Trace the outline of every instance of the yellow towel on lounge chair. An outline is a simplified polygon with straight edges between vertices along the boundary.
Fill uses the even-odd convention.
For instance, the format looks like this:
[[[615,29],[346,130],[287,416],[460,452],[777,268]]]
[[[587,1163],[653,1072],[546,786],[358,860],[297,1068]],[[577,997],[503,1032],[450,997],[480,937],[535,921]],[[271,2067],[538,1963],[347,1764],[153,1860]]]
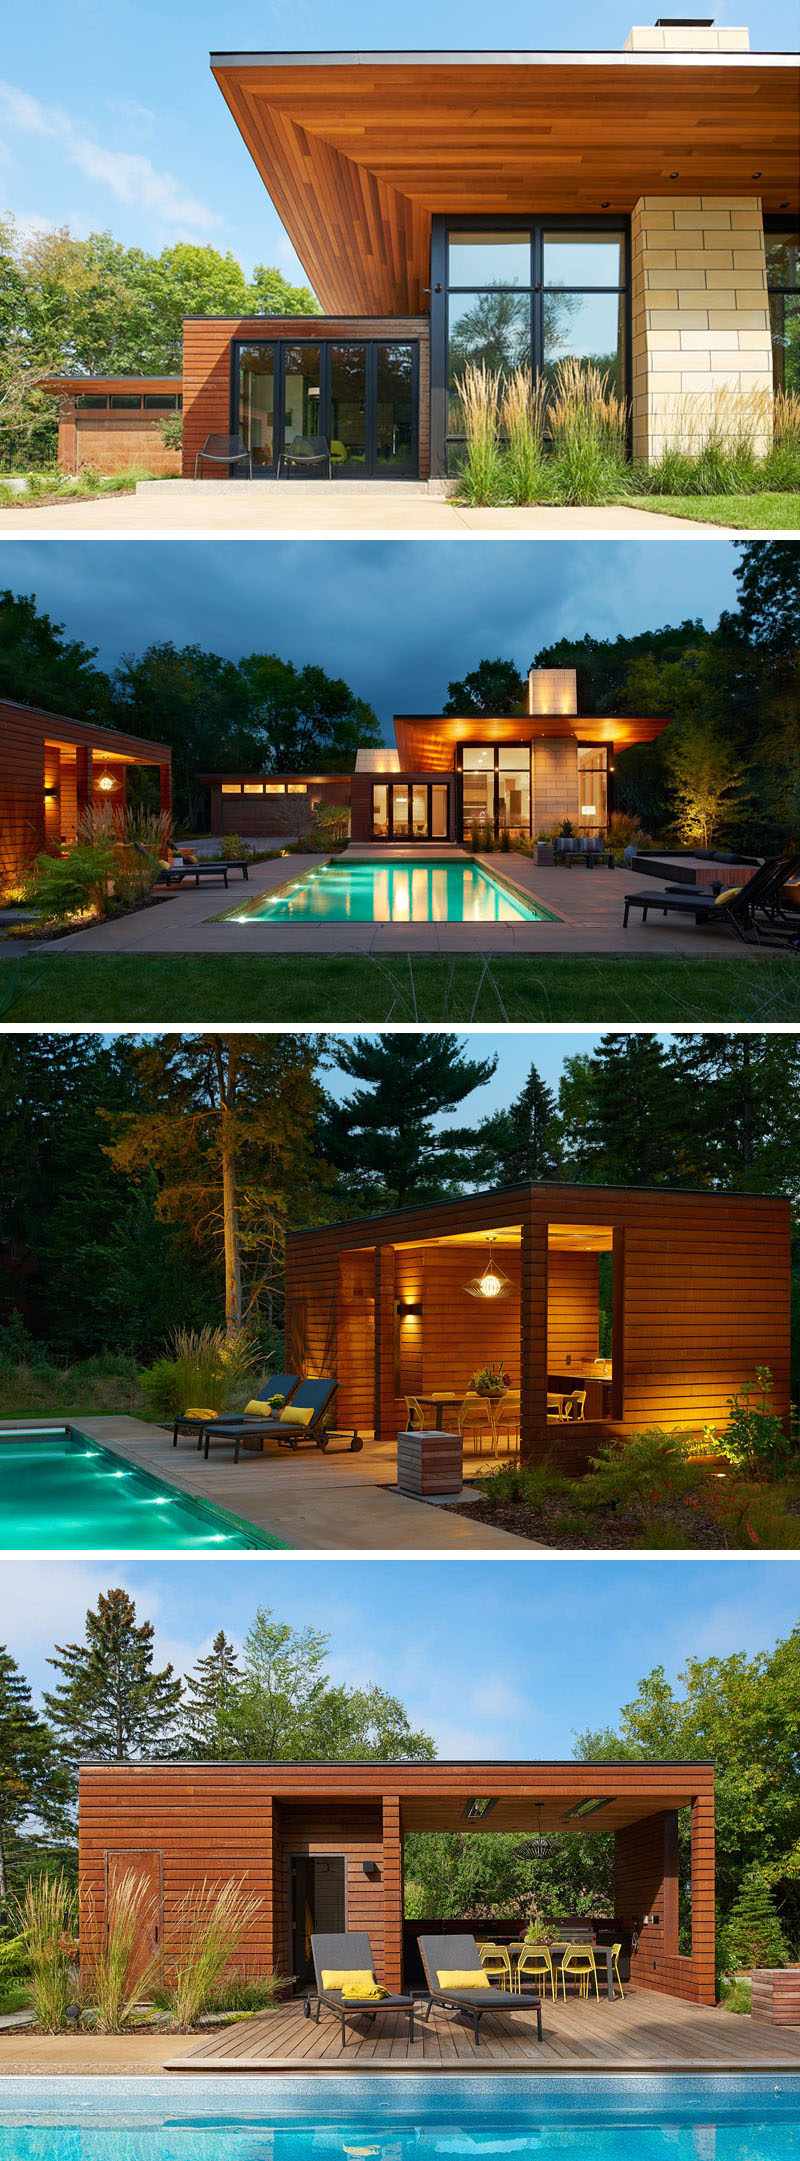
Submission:
[[[366,1987],[349,1982],[341,1990],[342,2002],[357,2001],[370,2002],[383,2000],[388,1993],[384,1987],[373,1978]]]
[[[212,1420],[216,1419],[219,1415],[217,1411],[206,1407],[188,1407],[183,1416],[186,1418]]]
[[[490,1987],[490,1979],[481,1966],[478,1970],[456,1969],[438,1970],[437,1977],[440,1988],[444,1989],[467,1990]]]

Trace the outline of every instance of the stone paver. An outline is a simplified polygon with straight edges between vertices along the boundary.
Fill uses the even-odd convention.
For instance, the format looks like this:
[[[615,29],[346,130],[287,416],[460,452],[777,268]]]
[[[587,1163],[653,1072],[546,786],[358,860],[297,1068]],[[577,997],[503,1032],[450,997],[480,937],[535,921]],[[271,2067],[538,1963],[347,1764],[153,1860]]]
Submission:
[[[332,1442],[330,1450],[271,1451],[269,1455],[243,1454],[236,1466],[231,1453],[212,1450],[207,1463],[189,1440],[172,1449],[170,1433],[129,1416],[74,1415],[74,1425],[126,1460],[142,1467],[183,1492],[211,1501],[282,1540],[293,1550],[427,1551],[470,1556],[479,1550],[526,1554],[546,1550],[477,1521],[400,1495],[389,1489],[395,1475],[394,1451],[368,1440],[360,1454]],[[44,1421],[21,1418],[1,1423],[18,1433]]]

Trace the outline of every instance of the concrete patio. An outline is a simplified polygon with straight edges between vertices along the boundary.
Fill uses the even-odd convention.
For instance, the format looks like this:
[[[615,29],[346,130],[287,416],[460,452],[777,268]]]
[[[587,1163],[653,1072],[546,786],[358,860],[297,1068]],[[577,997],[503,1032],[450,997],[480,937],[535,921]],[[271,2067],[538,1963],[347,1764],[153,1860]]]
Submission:
[[[207,1463],[190,1440],[173,1449],[169,1431],[130,1416],[60,1415],[49,1424],[71,1423],[125,1461],[139,1466],[184,1493],[215,1503],[278,1539],[292,1550],[428,1551],[470,1555],[482,1551],[528,1553],[547,1550],[446,1509],[401,1495],[392,1489],[395,1473],[394,1453],[367,1438],[360,1454],[334,1442],[327,1453],[310,1446],[297,1451],[270,1449],[269,1454],[243,1453],[235,1466],[232,1450],[211,1450]],[[27,1426],[41,1430],[44,1419],[3,1420],[0,1430],[24,1433]]]
[[[329,534],[352,539],[377,536],[468,538],[473,535],[606,537],[619,535],[711,537],[720,529],[618,504],[596,508],[549,507],[474,509],[429,493],[426,484],[371,484],[361,492],[350,485],[307,482],[282,487],[229,481],[155,480],[139,483],[135,493],[57,502],[45,507],[0,507],[0,533],[68,535],[74,532],[163,535],[206,534],[322,537]]]
[[[551,913],[557,921],[470,923],[323,923],[306,925],[232,920],[227,913],[322,865],[320,854],[296,854],[252,866],[248,883],[234,879],[226,892],[221,885],[165,891],[153,905],[112,922],[99,923],[44,945],[21,939],[0,941],[0,956],[87,954],[154,956],[245,953],[253,955],[447,953],[538,956],[546,953],[626,957],[766,960],[774,949],[740,945],[728,930],[710,931],[675,916],[631,920],[625,931],[622,926],[625,893],[647,883],[625,869],[538,866],[527,856],[497,852],[476,859]]]

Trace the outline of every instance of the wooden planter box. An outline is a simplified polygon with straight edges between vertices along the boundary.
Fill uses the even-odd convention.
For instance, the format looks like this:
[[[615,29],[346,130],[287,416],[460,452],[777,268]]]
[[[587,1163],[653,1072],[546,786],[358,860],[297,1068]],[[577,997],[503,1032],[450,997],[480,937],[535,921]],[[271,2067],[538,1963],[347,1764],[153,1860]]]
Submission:
[[[755,2022],[784,2026],[800,2026],[800,1965],[781,1969],[755,1969],[752,1974],[751,1989],[751,2016]]]
[[[461,1433],[426,1429],[397,1433],[397,1484],[399,1490],[415,1497],[460,1493],[463,1482],[463,1447]]]

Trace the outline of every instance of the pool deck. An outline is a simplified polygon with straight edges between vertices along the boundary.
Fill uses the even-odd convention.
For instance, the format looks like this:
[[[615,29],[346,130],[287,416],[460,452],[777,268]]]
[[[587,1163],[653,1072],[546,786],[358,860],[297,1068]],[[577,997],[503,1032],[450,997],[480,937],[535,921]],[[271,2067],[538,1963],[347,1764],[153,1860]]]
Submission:
[[[207,1463],[192,1442],[184,1440],[173,1450],[170,1431],[126,1415],[87,1416],[74,1413],[51,1419],[51,1425],[70,1423],[127,1461],[159,1477],[165,1484],[227,1510],[283,1542],[292,1551],[438,1552],[470,1555],[482,1551],[528,1554],[549,1550],[448,1510],[391,1491],[395,1470],[393,1453],[366,1438],[363,1451],[353,1454],[345,1444],[332,1443],[328,1453],[307,1447],[295,1451],[271,1449],[268,1454],[244,1453],[234,1466],[232,1451],[211,1450]],[[47,1417],[0,1421],[0,1430],[18,1433],[48,1425]]]
[[[475,954],[500,957],[552,953],[625,957],[738,958],[747,963],[768,960],[773,949],[743,946],[723,927],[711,932],[679,917],[652,916],[645,926],[638,917],[622,928],[625,892],[642,889],[649,882],[625,869],[537,866],[530,858],[500,851],[475,857],[481,866],[516,885],[525,897],[547,909],[557,920],[469,923],[325,923],[305,925],[232,920],[224,912],[269,893],[325,860],[317,854],[301,854],[253,865],[248,882],[233,878],[226,892],[222,885],[173,889],[158,896],[158,904],[105,924],[97,924],[47,944],[0,938],[0,955],[10,960],[31,952],[44,961],[48,955],[83,954],[167,956],[244,953],[255,955],[354,954],[386,956],[408,953]],[[405,851],[374,850],[374,860],[398,859]],[[473,860],[458,850],[447,850],[450,859]]]

